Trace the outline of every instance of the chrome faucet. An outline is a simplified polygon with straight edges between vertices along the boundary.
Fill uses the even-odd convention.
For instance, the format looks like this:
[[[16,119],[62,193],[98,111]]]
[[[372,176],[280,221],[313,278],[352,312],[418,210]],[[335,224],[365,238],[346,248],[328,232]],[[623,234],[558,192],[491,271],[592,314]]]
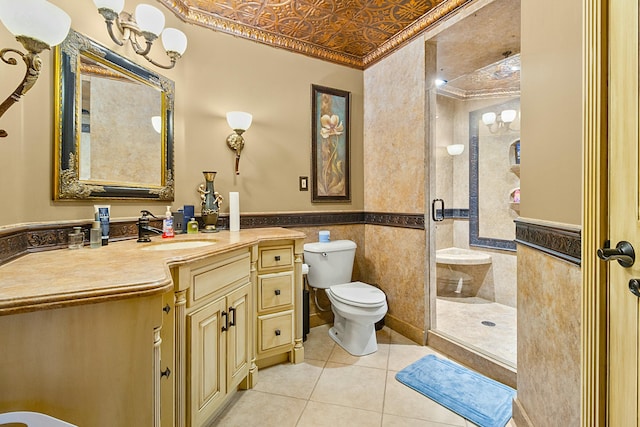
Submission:
[[[147,210],[141,210],[142,216],[138,219],[137,223],[138,233],[138,237],[137,242],[151,242],[149,235],[151,233],[153,233],[161,235],[164,232],[160,229],[156,228],[149,225],[149,219],[148,214],[152,217],[157,219],[157,217]]]

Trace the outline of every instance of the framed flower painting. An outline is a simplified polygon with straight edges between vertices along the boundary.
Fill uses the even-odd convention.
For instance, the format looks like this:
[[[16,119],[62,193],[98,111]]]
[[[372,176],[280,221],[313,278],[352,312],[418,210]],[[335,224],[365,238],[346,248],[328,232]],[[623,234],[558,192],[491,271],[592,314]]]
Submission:
[[[312,202],[350,202],[351,198],[350,187],[350,92],[316,85],[312,85],[312,171],[311,175],[312,197]]]

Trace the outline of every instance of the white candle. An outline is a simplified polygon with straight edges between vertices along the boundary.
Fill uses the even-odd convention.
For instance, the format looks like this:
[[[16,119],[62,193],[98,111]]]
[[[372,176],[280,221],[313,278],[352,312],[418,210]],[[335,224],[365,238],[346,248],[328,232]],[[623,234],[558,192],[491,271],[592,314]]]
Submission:
[[[239,206],[239,192],[229,192],[229,199],[230,213],[229,217],[230,231],[239,231],[240,227]]]

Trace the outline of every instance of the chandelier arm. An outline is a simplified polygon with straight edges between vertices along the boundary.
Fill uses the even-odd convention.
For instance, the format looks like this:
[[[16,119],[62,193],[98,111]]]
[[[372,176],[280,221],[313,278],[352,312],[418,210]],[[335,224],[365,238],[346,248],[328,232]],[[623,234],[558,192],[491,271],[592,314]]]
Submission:
[[[15,49],[9,48],[5,48],[0,51],[0,58],[4,62],[11,65],[17,65],[17,62],[15,58],[5,58],[6,53],[14,53],[20,56],[25,63],[26,67],[25,75],[22,81],[17,87],[4,101],[0,106],[0,117],[14,104],[19,101],[20,97],[30,90],[38,79],[42,65],[42,61],[37,52],[33,52],[23,53]],[[0,129],[0,137],[6,137],[8,134],[4,129]]]
[[[140,45],[137,39],[140,34],[132,31],[132,35],[129,39],[133,48],[134,48],[135,53],[144,57],[150,52],[153,42],[145,38],[145,42],[146,44],[144,48]]]
[[[158,67],[165,69],[172,69],[175,65],[178,58],[170,55],[171,61],[172,62],[168,65],[164,65],[159,63],[155,61],[147,55],[146,54],[142,56],[149,61],[149,62]]]
[[[126,41],[126,37],[122,37],[124,38],[122,40],[116,37],[114,33],[113,28],[114,21],[112,20],[105,20],[105,21],[107,25],[108,34],[109,34],[111,38],[117,45],[122,46],[124,45],[124,41]]]

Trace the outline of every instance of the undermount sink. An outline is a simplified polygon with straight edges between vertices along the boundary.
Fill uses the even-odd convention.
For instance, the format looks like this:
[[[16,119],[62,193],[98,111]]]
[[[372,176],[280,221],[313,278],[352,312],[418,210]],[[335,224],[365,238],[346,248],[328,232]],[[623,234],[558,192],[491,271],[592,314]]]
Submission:
[[[190,240],[186,241],[160,242],[151,244],[142,248],[142,250],[153,251],[165,251],[187,249],[191,249],[203,247],[208,246],[215,244],[215,241],[205,240]]]

